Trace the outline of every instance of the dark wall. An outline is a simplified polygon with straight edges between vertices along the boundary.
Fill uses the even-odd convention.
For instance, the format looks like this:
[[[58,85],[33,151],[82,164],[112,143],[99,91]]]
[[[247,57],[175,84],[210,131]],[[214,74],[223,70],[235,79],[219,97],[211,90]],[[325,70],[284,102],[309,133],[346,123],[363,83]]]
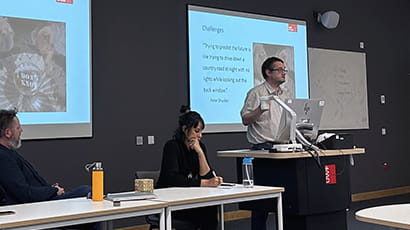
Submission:
[[[355,157],[355,165],[352,170],[352,193],[362,192],[410,185],[409,161],[410,157],[407,146],[407,138],[410,134],[409,127],[409,108],[410,38],[410,0],[393,0],[386,4],[377,4],[371,0],[349,0],[336,2],[320,0],[305,1],[301,0],[276,1],[262,0],[245,1],[223,0],[172,1],[168,0],[146,1],[118,0],[95,0],[93,7],[93,137],[82,139],[24,141],[21,151],[50,182],[59,182],[68,189],[81,184],[90,184],[90,177],[83,167],[86,163],[99,160],[104,163],[106,192],[132,190],[135,170],[159,170],[163,143],[171,137],[176,126],[179,106],[188,103],[186,5],[191,4],[305,20],[308,26],[308,47],[367,52],[367,87],[370,126],[368,130],[346,131],[354,134],[356,146],[366,147],[366,154]],[[207,145],[211,164],[228,182],[235,179],[235,159],[216,157],[216,150],[247,148],[245,133],[205,134],[203,140]],[[316,24],[312,11],[337,10],[341,16],[339,27],[334,30],[327,30]],[[135,146],[135,135],[144,135],[144,146]],[[147,145],[146,139],[148,135],[155,135],[155,145]],[[386,95],[387,104],[380,105],[380,94]],[[365,41],[365,50],[359,49],[359,41]],[[387,128],[387,136],[381,136],[381,127]],[[390,167],[386,170],[382,167],[385,162]],[[267,32],[266,36],[275,36]]]

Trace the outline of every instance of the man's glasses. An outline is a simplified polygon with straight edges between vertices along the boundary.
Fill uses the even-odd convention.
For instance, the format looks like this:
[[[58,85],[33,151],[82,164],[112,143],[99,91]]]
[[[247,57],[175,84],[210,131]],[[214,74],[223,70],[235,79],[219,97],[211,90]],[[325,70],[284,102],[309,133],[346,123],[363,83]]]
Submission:
[[[288,73],[288,71],[289,70],[280,68],[278,69],[269,69],[272,71],[277,71],[281,73]]]

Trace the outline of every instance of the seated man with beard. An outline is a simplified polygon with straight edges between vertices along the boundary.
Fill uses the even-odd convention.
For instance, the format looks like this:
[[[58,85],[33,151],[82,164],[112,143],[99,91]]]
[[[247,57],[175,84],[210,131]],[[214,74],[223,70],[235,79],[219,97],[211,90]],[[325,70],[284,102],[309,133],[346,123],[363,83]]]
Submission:
[[[15,204],[43,201],[80,197],[86,197],[91,191],[91,187],[87,185],[83,185],[68,192],[65,192],[63,187],[56,183],[52,185],[46,182],[46,181],[23,156],[16,151],[21,145],[21,134],[23,130],[18,119],[16,110],[0,110],[0,185],[3,189],[2,205]],[[98,230],[102,228],[101,223],[91,223],[72,226],[68,229],[76,229],[87,230],[89,229]]]
[[[79,197],[86,197],[91,190],[91,187],[87,185],[81,186],[69,192],[65,192],[63,187],[56,183],[52,185],[47,182],[35,169],[35,168],[16,151],[21,145],[21,139],[20,137],[23,131],[18,118],[16,110],[0,110],[0,185],[4,188],[6,204],[16,204],[52,200]]]

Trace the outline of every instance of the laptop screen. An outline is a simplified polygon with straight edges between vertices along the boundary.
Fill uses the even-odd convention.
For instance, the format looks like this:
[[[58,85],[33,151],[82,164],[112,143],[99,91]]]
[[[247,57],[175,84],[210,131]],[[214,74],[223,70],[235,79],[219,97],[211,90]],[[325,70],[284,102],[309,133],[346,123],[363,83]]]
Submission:
[[[318,131],[322,114],[325,103],[325,101],[320,99],[289,99],[291,98],[283,100],[296,114],[296,128],[304,134],[308,139],[313,140],[317,139]],[[282,111],[281,119],[277,135],[278,142],[289,142],[290,132],[291,115],[285,110]]]

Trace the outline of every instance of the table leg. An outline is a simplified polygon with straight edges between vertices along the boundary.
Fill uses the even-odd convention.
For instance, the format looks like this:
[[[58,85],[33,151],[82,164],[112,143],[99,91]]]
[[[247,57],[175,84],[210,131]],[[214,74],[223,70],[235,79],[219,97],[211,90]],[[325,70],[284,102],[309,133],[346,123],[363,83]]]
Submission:
[[[96,224],[100,226],[97,226],[102,230],[111,230],[113,229],[112,222],[113,221],[102,221]]]
[[[106,222],[107,224],[107,229],[109,230],[113,230],[114,229],[113,225],[113,221],[111,220]]]
[[[277,226],[278,224],[277,229],[279,230],[283,230],[283,221],[282,204],[282,197],[280,192],[279,195],[277,199]]]
[[[220,206],[220,216],[221,230],[224,230],[224,206],[222,203]]]
[[[166,214],[165,212],[166,222],[166,230],[172,230],[172,223],[171,210],[170,208],[166,208]]]
[[[159,230],[166,230],[165,219],[165,208],[163,208],[160,214],[159,225]]]

